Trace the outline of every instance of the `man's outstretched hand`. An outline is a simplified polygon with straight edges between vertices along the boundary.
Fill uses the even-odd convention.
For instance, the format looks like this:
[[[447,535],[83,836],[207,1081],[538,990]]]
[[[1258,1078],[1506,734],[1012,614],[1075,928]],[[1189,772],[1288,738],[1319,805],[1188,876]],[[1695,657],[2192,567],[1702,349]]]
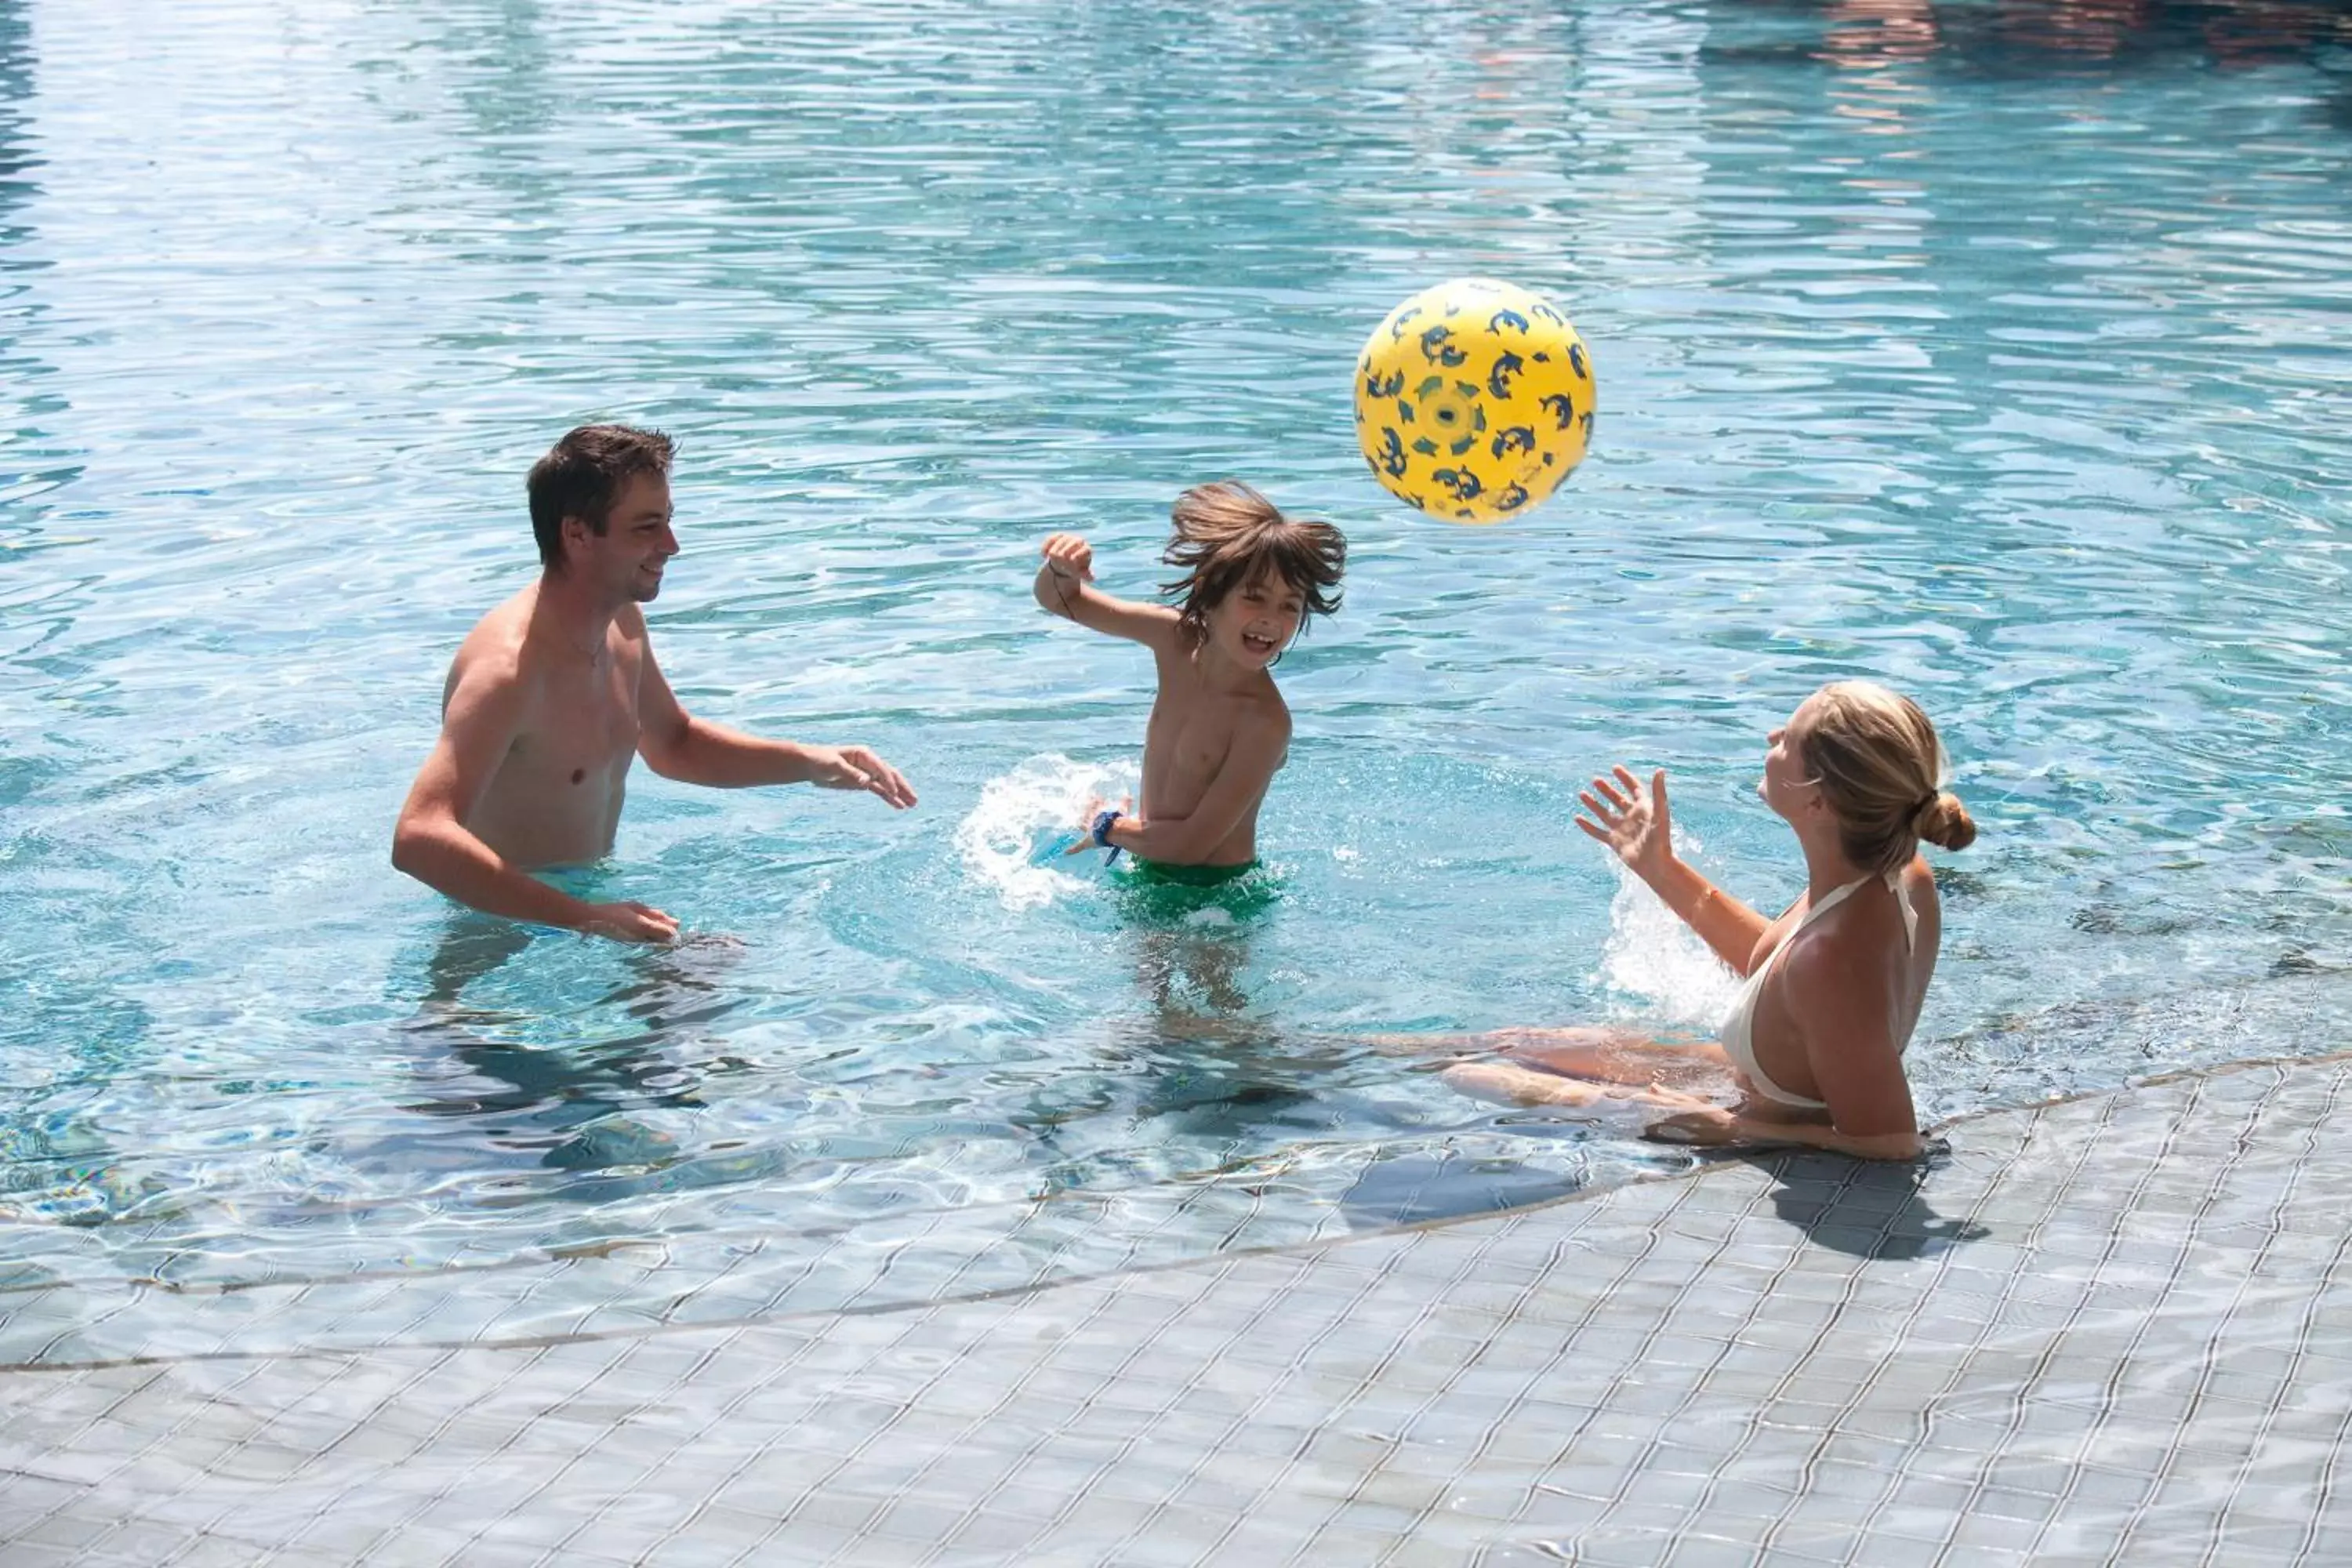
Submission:
[[[843,747],[808,747],[814,767],[810,782],[822,788],[869,792],[899,810],[916,805],[918,797],[902,775],[867,747],[853,745]]]

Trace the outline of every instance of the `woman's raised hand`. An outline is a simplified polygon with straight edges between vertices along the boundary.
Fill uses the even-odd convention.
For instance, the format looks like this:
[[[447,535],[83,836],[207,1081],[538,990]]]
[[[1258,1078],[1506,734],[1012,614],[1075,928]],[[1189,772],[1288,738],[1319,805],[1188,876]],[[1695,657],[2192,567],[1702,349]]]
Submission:
[[[1612,770],[1615,782],[1596,776],[1591,791],[1580,793],[1579,799],[1591,816],[1579,816],[1576,825],[1590,836],[1609,847],[1631,870],[1646,879],[1672,860],[1671,823],[1664,770],[1656,770],[1646,790],[1631,772],[1621,764]]]

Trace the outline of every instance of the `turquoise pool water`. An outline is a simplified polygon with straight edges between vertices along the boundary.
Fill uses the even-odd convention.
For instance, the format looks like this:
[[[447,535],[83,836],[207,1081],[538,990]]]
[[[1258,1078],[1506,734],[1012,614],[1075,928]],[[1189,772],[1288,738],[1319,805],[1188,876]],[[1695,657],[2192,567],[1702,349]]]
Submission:
[[[642,1317],[892,1300],[1320,1235],[1677,1167],[1625,1130],[1496,1112],[1358,1036],[1590,1019],[1703,1020],[1724,983],[1570,824],[1578,781],[1612,760],[1670,766],[1697,858],[1759,904],[1795,893],[1788,843],[1752,796],[1761,732],[1822,679],[1867,671],[1916,694],[1940,721],[1982,842],[1948,863],[1948,948],[1912,1065],[1923,1107],[1938,1117],[2273,1047],[2263,1030],[2087,1029],[2082,1019],[2344,964],[2352,925],[2345,376],[2352,370],[2352,40],[2329,11],[2170,5],[1830,5],[1601,0],[1568,6],[802,6],[250,0],[158,8],[129,28],[56,0],[0,12],[0,323],[8,435],[0,516],[0,1280],[222,1284],[497,1267],[660,1242],[666,1266],[599,1289]],[[642,774],[603,887],[678,914],[697,939],[646,953],[459,916],[386,865],[391,818],[433,733],[442,671],[459,636],[531,569],[520,475],[558,433],[591,416],[657,423],[679,436],[679,558],[653,616],[664,666],[689,706],[730,724],[880,748],[923,792],[903,817],[849,796],[690,792]],[[1111,587],[1145,590],[1176,490],[1233,474],[1349,531],[1348,604],[1282,665],[1299,738],[1262,821],[1275,896],[1260,909],[1145,911],[1051,844],[1087,791],[1131,778],[1150,689],[1146,660],[1038,616],[1027,575],[1045,531],[1089,530]],[[1362,334],[1408,292],[1472,272],[1545,290],[1592,345],[1602,402],[1595,454],[1552,503],[1507,529],[1452,529],[1391,502],[1354,451],[1348,374]],[[504,1309],[517,1331],[576,1321],[526,1289]]]

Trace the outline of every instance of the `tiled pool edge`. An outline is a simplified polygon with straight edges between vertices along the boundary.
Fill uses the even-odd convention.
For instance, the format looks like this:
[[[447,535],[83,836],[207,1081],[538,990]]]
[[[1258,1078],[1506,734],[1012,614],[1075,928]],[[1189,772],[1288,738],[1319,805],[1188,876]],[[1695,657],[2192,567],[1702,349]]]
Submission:
[[[1038,1563],[1885,1562],[1950,1551],[1954,1562],[2335,1561],[2352,1555],[2352,1511],[2327,1486],[2352,1422],[2352,1228],[2342,1222],[2352,1169],[2320,1152],[2352,1150],[2352,1058],[2243,1064],[1953,1126],[1951,1157],[1923,1178],[1816,1156],[1764,1157],[1509,1213],[920,1308],[561,1342],[530,1349],[433,1348],[0,1375],[0,1541],[17,1562],[539,1562]]]

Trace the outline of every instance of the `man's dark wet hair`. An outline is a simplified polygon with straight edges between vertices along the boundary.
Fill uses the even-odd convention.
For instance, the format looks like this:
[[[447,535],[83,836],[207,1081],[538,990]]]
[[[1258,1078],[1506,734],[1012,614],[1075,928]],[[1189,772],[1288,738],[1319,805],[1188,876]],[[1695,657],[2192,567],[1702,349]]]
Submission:
[[[1198,486],[1180,495],[1171,511],[1176,531],[1162,558],[1184,574],[1163,587],[1163,592],[1179,596],[1179,631],[1188,643],[1197,647],[1206,637],[1208,615],[1234,591],[1269,575],[1299,594],[1306,604],[1300,631],[1312,616],[1334,614],[1340,603],[1339,586],[1345,569],[1346,543],[1339,530],[1328,523],[1288,519],[1255,489],[1234,479]]]
[[[565,516],[580,517],[596,535],[604,534],[614,503],[628,479],[641,473],[668,474],[676,443],[666,433],[620,425],[590,425],[571,430],[532,467],[526,481],[533,531],[544,569],[560,574],[563,568],[562,525]]]

